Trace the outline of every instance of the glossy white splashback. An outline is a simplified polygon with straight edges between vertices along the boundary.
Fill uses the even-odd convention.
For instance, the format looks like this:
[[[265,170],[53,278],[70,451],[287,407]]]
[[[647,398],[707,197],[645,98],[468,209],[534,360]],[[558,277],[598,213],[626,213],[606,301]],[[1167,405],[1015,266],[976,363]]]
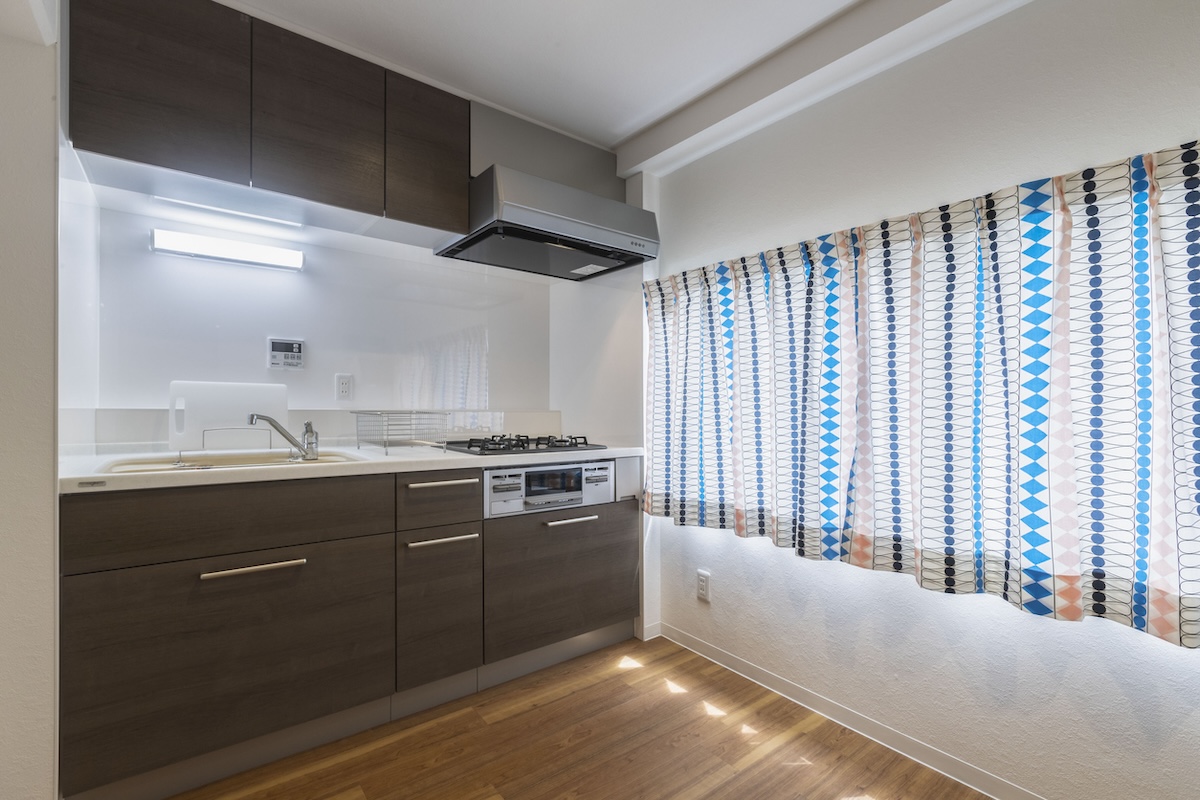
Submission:
[[[444,387],[467,379],[446,370],[463,370],[467,361],[447,358],[449,352],[470,345],[484,354],[486,387],[472,386],[472,406],[483,400],[492,408],[547,409],[548,399],[549,318],[547,280],[439,259],[424,250],[391,243],[372,243],[369,253],[306,243],[306,268],[295,274],[153,253],[149,247],[149,230],[166,224],[156,217],[99,209],[98,267],[84,257],[63,261],[61,278],[79,291],[63,298],[64,331],[81,346],[70,347],[71,368],[63,371],[61,393],[64,406],[87,406],[93,396],[98,408],[164,408],[170,380],[213,380],[287,383],[292,408],[390,408],[428,403],[455,394]],[[269,369],[266,352],[268,337],[303,339],[307,350],[304,370]],[[334,398],[334,373],[354,375],[354,400],[341,402]],[[222,230],[174,222],[171,227],[220,235]],[[86,253],[86,217],[81,213],[78,247]]]

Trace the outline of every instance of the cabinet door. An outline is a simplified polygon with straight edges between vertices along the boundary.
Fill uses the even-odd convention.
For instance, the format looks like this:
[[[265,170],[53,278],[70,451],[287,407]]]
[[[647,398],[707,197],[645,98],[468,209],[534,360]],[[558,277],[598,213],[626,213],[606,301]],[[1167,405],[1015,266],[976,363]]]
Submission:
[[[605,505],[486,520],[484,544],[484,598],[485,663],[490,663],[637,616],[639,612],[638,570],[640,559],[638,506],[634,500]]]
[[[478,520],[482,519],[483,507],[482,469],[458,469],[396,474],[396,526],[401,531]]]
[[[395,659],[394,533],[362,538],[65,577],[61,583],[60,697],[61,709],[61,788],[65,796],[388,695],[394,690]],[[263,570],[226,571],[267,566]]]
[[[470,176],[470,107],[468,101],[405,76],[389,71],[387,75],[386,206],[389,218],[454,232],[466,233],[468,228],[468,191]]]
[[[397,552],[397,690],[407,689],[478,667],[482,664],[482,522],[474,522],[410,531],[399,534]]]
[[[244,184],[250,181],[251,55],[251,22],[248,16],[208,0],[71,0],[69,7],[69,134],[76,148]]]
[[[253,24],[253,186],[379,216],[384,213],[385,105],[385,68],[256,19]]]

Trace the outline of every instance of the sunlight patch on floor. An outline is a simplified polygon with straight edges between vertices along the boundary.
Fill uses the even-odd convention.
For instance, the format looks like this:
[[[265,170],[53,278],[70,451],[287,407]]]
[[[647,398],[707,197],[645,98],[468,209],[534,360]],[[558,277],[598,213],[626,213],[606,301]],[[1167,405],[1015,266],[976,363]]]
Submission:
[[[707,714],[715,717],[726,716],[726,712],[716,707],[707,701],[703,701],[703,705]]]
[[[619,669],[630,669],[641,668],[643,665],[636,660],[628,656],[624,656],[618,664]]]
[[[669,691],[673,694],[687,693],[687,690],[670,680],[666,678],[665,683]]]

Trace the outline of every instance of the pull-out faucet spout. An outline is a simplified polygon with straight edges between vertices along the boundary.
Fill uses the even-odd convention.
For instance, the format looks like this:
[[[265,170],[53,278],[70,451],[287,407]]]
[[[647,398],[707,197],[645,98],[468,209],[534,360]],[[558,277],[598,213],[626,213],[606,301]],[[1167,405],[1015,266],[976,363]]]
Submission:
[[[305,421],[302,441],[297,439],[272,417],[259,414],[251,413],[248,417],[248,424],[253,425],[261,420],[267,423],[279,433],[300,455],[300,459],[306,461],[318,460],[318,436],[313,427],[311,421]]]

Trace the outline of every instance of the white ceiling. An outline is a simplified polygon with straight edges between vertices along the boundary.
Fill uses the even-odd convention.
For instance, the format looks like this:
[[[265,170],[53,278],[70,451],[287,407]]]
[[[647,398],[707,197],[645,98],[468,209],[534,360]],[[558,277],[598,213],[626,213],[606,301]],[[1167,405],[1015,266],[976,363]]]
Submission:
[[[254,16],[337,43],[439,86],[610,149],[767,57],[860,0],[547,0],[220,0]]]

